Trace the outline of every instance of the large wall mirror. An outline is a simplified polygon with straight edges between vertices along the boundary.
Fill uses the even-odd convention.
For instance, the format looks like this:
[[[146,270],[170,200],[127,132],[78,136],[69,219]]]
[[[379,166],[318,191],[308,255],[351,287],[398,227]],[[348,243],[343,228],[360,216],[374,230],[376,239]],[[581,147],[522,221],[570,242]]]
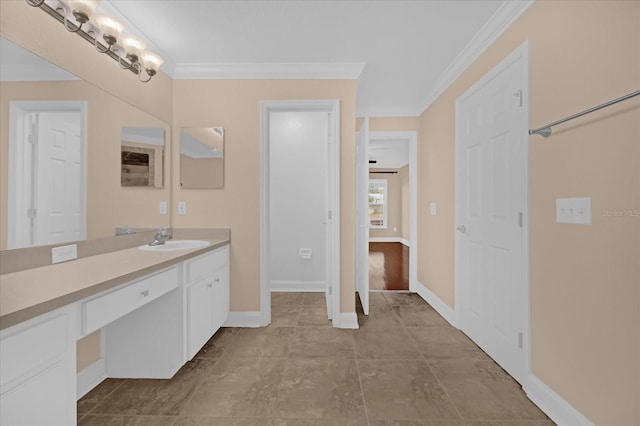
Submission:
[[[170,188],[163,183],[171,165],[167,164],[169,145],[164,142],[170,131],[169,125],[96,86],[80,79],[0,36],[0,120],[2,131],[0,135],[0,250],[114,236],[118,227],[146,228],[170,225],[170,215],[159,215],[159,202],[170,200]],[[123,145],[127,152],[133,152],[136,146],[141,154],[148,154],[148,159],[138,155],[139,163],[149,165],[145,188],[133,190],[122,186],[122,167]]]
[[[224,128],[215,127],[183,127],[180,131],[180,187],[185,188],[223,188],[224,184]]]

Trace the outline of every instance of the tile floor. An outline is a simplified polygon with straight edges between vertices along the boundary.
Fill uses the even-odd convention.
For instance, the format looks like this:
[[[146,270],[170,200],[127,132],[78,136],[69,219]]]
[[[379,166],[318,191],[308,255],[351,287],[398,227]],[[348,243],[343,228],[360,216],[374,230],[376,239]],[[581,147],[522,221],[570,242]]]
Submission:
[[[107,379],[78,402],[79,425],[246,426],[422,426],[426,425],[507,426],[544,426],[553,424],[525,395],[519,385],[463,334],[450,326],[416,294],[373,292],[371,296],[370,316],[366,317],[359,312],[360,330],[340,330],[332,328],[326,318],[323,293],[273,293],[272,298],[272,325],[258,329],[225,328],[219,331],[191,362],[187,363],[171,380]]]

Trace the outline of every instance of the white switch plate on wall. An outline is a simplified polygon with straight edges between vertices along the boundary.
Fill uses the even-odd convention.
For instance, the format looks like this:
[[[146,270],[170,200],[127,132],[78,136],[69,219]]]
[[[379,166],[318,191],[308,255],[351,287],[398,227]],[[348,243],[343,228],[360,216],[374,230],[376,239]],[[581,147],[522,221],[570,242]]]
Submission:
[[[159,206],[159,212],[161,215],[165,215],[168,214],[168,203],[165,201],[160,201]]]
[[[437,204],[434,202],[430,202],[429,206],[430,208],[430,214],[431,216],[435,216],[437,213]]]
[[[591,224],[591,197],[582,197],[580,198],[560,198],[556,199],[556,222],[559,223],[586,224],[586,225]]]
[[[182,201],[179,201],[178,206],[178,214],[181,215],[186,215],[187,210],[186,207],[186,202]]]
[[[69,245],[52,248],[52,264],[54,264],[70,260],[77,259],[77,244],[73,244]]]

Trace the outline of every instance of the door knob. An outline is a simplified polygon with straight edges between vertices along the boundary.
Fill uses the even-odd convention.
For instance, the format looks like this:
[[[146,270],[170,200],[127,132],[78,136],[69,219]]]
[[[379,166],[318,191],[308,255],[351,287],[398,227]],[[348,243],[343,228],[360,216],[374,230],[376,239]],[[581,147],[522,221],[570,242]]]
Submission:
[[[466,228],[465,225],[458,225],[456,228],[456,230],[462,233],[465,233],[466,232]]]

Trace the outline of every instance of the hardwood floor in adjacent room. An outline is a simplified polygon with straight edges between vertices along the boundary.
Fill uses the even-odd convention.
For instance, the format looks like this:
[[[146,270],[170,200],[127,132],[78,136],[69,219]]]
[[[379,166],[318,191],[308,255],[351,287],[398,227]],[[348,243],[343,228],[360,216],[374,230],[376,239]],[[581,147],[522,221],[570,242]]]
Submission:
[[[369,286],[370,290],[386,290],[405,291],[409,290],[409,248],[403,244],[399,243],[381,242],[369,242]]]

